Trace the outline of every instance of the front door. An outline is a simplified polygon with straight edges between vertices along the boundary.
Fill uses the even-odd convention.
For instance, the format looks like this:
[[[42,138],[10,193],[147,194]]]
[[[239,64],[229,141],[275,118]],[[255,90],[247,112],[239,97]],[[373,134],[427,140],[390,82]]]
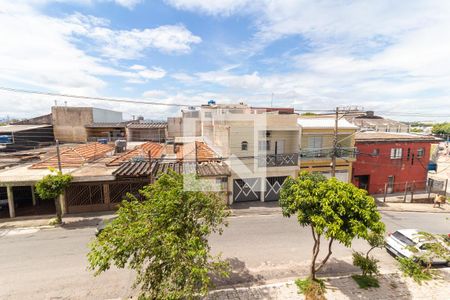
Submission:
[[[279,194],[282,187],[284,180],[288,177],[284,176],[280,176],[278,177],[267,177],[266,180],[266,187],[264,195],[264,201],[278,201],[279,199]]]
[[[387,193],[393,193],[394,189],[394,176],[388,176],[387,191]]]
[[[275,151],[277,151],[274,153],[279,154],[284,154],[285,152],[285,141],[283,140],[277,140],[276,143],[276,147]]]

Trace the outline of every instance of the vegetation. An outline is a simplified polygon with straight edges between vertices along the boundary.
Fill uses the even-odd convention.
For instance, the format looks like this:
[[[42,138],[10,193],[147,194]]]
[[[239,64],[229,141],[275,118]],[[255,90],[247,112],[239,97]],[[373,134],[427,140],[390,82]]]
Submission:
[[[53,224],[60,224],[62,217],[62,211],[61,204],[58,198],[64,191],[68,186],[72,180],[72,176],[68,174],[64,174],[60,171],[58,171],[51,169],[52,173],[46,176],[35,184],[36,191],[40,198],[44,200],[55,200],[56,218],[50,222]]]
[[[205,187],[190,178],[172,172],[161,176],[154,184],[145,187],[140,193],[145,200],[139,201],[129,194],[130,201],[123,201],[117,213],[118,217],[106,225],[106,227],[90,245],[90,250],[88,257],[90,268],[97,275],[107,270],[113,265],[119,268],[127,267],[136,271],[137,275],[134,286],[140,288],[140,299],[188,299],[199,298],[207,293],[212,283],[210,274],[215,273],[226,277],[228,273],[228,264],[221,260],[219,256],[211,256],[208,241],[209,235],[214,232],[222,233],[222,227],[225,223],[225,219],[229,214],[223,201],[218,195],[212,192],[203,192]],[[191,191],[185,191],[183,187],[186,179]]]
[[[324,281],[319,279],[313,280],[311,278],[307,278],[305,279],[298,279],[294,282],[298,286],[299,293],[304,294],[306,300],[324,300],[326,299],[324,295],[326,290],[325,291],[325,286]]]
[[[431,280],[433,277],[432,273],[417,262],[414,259],[410,258],[397,258],[398,261],[400,265],[400,269],[403,273],[406,276],[410,277],[415,281],[421,285],[422,281]]]
[[[300,225],[310,227],[314,242],[309,280],[317,281],[316,274],[325,265],[332,253],[332,247],[334,240],[350,248],[353,238],[368,239],[371,232],[381,235],[384,231],[384,225],[381,221],[381,217],[377,210],[374,199],[367,195],[367,191],[357,188],[351,184],[339,181],[335,178],[327,179],[321,174],[315,173],[301,172],[297,179],[288,178],[283,185],[280,196],[280,204],[284,216],[289,217],[295,214]],[[328,244],[328,251],[322,262],[316,263],[320,250],[320,245],[323,238]]]
[[[379,285],[378,279],[372,276],[358,275],[352,275],[352,277],[356,282],[360,288],[365,289],[374,287],[378,289]]]
[[[400,268],[406,277],[407,276],[412,277],[416,282],[420,283],[425,280],[430,280],[438,273],[431,270],[433,259],[441,259],[447,261],[447,264],[450,260],[450,239],[445,235],[437,235],[425,232],[418,232],[418,238],[422,244],[420,252],[415,246],[409,246],[408,249],[414,254],[414,258],[399,258]]]
[[[378,264],[379,260],[370,255],[370,252],[377,248],[382,248],[384,245],[384,235],[378,233],[370,232],[366,239],[370,246],[369,250],[365,254],[361,252],[355,251],[353,253],[353,264],[361,269],[363,275],[355,275],[351,277],[358,283],[361,288],[375,287],[379,287],[378,280],[374,275],[378,275],[379,271]]]
[[[450,122],[443,122],[445,123],[440,123],[433,125],[432,129],[432,133],[434,134],[441,135],[450,135]]]
[[[422,128],[412,127],[410,130],[410,132],[415,133],[422,133],[424,130]]]

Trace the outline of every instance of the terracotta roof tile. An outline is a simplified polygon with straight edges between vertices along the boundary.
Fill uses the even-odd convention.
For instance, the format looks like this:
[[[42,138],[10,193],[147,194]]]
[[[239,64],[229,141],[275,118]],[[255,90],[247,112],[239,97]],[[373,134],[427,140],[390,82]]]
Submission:
[[[113,150],[113,146],[97,143],[88,144],[62,149],[60,154],[61,160],[61,166],[64,168],[72,168],[79,167],[88,162],[91,162],[95,160],[103,157],[109,152]],[[37,163],[32,165],[31,168],[36,169],[40,169],[52,167],[53,168],[58,168],[58,160],[57,155],[54,155]]]
[[[164,145],[159,143],[147,142],[138,146],[134,149],[125,153],[110,161],[108,165],[112,166],[115,165],[119,165],[123,163],[131,160],[135,158],[142,157],[147,159],[149,150],[152,158],[161,158],[164,149]]]

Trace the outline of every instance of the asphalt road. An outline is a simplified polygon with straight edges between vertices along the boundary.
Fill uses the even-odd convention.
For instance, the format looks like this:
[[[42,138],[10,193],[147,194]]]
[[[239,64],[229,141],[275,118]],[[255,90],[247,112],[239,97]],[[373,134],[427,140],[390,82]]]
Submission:
[[[61,228],[42,230],[14,231],[0,233],[0,299],[114,299],[129,296],[132,292],[133,273],[128,270],[110,270],[95,279],[87,269],[87,245],[94,235],[95,226],[69,229]],[[310,231],[299,226],[294,219],[283,218],[279,215],[251,216],[230,218],[230,223],[222,236],[211,236],[212,249],[215,253],[222,252],[223,257],[229,259],[234,268],[231,280],[237,282],[266,281],[297,276],[306,272],[306,267],[311,255],[312,240]],[[413,213],[383,212],[383,218],[389,232],[401,228],[415,228],[438,233],[450,233],[450,215],[439,213]],[[337,244],[329,268],[324,271],[332,275],[353,267],[349,263],[351,250]],[[387,269],[395,267],[394,260],[383,250],[377,250],[376,254],[381,261],[383,268]],[[355,241],[352,247],[357,250],[367,248],[363,241]]]

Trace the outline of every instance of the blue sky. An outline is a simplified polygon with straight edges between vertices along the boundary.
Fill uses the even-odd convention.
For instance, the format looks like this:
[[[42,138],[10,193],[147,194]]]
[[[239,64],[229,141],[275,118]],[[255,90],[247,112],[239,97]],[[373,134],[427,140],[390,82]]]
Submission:
[[[446,1],[371,1],[241,0],[204,1],[200,0],[28,0],[0,1],[0,86],[83,95],[144,99],[168,103],[201,104],[213,98],[218,102],[244,102],[254,105],[269,106],[273,93],[275,106],[293,106],[299,109],[331,109],[339,105],[358,105],[398,119],[418,119],[417,114],[423,115],[423,120],[450,120],[450,107],[447,103],[450,90],[450,19],[450,3]],[[65,99],[15,94],[0,91],[0,108],[3,115],[26,117],[48,112],[55,100],[62,105]],[[136,115],[157,119],[178,113],[176,108],[68,100],[68,105],[90,105],[125,111],[125,117]]]

